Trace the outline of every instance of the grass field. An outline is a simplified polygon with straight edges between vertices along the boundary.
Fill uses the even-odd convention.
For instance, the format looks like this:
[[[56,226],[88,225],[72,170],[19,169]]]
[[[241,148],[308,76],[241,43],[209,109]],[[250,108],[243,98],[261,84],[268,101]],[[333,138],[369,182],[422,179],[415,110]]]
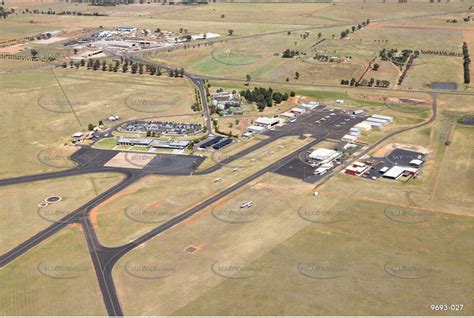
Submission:
[[[120,181],[123,176],[116,174],[92,174],[79,176],[8,186],[0,188],[0,196],[2,203],[0,210],[0,255],[26,240],[41,230],[49,226],[55,221],[60,219]],[[38,205],[51,195],[58,195],[62,197],[61,201],[40,209]]]
[[[406,77],[401,87],[406,88],[430,88],[432,83],[441,82],[448,82],[457,84],[459,90],[464,90],[463,75],[463,62],[462,57],[443,57],[423,56],[415,60],[414,64],[408,72]]]
[[[112,125],[106,119],[112,114],[119,115],[122,120],[145,118],[153,118],[157,116],[187,114],[192,113],[191,106],[194,101],[194,93],[191,85],[187,80],[164,77],[139,76],[116,74],[99,71],[86,71],[71,69],[50,69],[21,72],[10,71],[2,74],[0,93],[4,106],[0,115],[0,121],[4,124],[0,137],[4,145],[0,160],[1,166],[0,177],[5,177],[43,172],[71,166],[66,157],[75,151],[76,147],[64,146],[76,131],[86,131],[89,123],[96,125],[102,119],[105,125]],[[53,155],[59,153],[65,162],[53,167],[44,164],[36,157],[44,155]],[[14,135],[16,142],[6,142]]]
[[[68,227],[47,240],[31,251],[0,270],[0,278],[2,285],[0,292],[0,315],[5,316],[26,315],[58,316],[67,314],[86,315],[98,316],[107,314],[87,247],[83,234],[77,227]]]
[[[429,301],[436,303],[445,299],[465,304],[466,313],[472,310],[469,300],[470,284],[461,278],[468,276],[473,261],[466,255],[471,253],[467,243],[472,236],[468,229],[473,221],[469,218],[435,213],[426,223],[414,225],[397,223],[387,219],[383,214],[387,205],[395,203],[400,191],[386,188],[384,193],[391,192],[395,201],[378,199],[380,191],[371,195],[372,200],[360,196],[356,188],[345,188],[346,182],[320,189],[319,197],[312,196],[311,187],[293,179],[271,174],[239,191],[237,195],[218,203],[204,214],[184,223],[156,238],[125,256],[115,267],[114,275],[125,313],[129,314],[184,315],[192,314],[209,315],[232,314],[236,315],[317,314],[326,315],[404,313],[430,314]],[[430,269],[430,277],[416,280],[405,280],[390,276],[383,270],[386,264]],[[163,275],[158,286],[153,279],[138,278],[123,269],[130,264],[172,269],[174,271],[154,273]],[[132,296],[137,290],[157,296],[166,301],[153,304]],[[248,210],[247,215],[231,214],[245,200],[254,200],[255,211]],[[184,250],[190,245],[197,250],[191,254]],[[421,296],[422,302],[407,302],[412,298]],[[301,264],[306,268],[301,274]],[[321,287],[327,291],[321,294]],[[182,286],[177,291],[176,284]]]
[[[436,180],[437,186],[435,189],[434,197],[441,202],[456,202],[458,205],[472,208],[474,204],[474,179],[473,160],[474,156],[473,152],[474,146],[473,142],[474,132],[474,127],[456,126],[453,131],[452,142],[445,150],[445,153],[439,173],[439,180]],[[451,187],[455,184],[455,192]]]

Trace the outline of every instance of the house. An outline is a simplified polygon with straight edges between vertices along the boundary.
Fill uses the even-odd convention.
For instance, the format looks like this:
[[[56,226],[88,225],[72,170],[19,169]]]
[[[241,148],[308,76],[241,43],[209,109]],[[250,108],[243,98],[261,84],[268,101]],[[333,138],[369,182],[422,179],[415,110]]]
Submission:
[[[386,166],[382,167],[379,171],[380,173],[384,173],[388,171],[390,168]]]
[[[361,132],[359,128],[353,127],[351,128],[350,129],[349,133],[351,136],[355,136],[357,137],[361,135]]]
[[[138,30],[137,28],[133,27],[117,27],[116,30],[117,32],[124,33],[130,33],[137,32]]]
[[[305,113],[305,110],[300,108],[295,107],[293,108],[289,111],[293,113],[297,116],[301,115],[301,114]]]
[[[384,126],[389,123],[389,121],[385,119],[376,118],[372,117],[370,117],[366,119],[366,121],[380,123],[384,125]]]
[[[254,121],[254,125],[257,126],[266,127],[264,128],[269,129],[274,126],[278,124],[281,121],[277,118],[265,117],[259,117]]]
[[[220,34],[214,33],[207,32],[209,33],[204,33],[193,35],[191,35],[191,40],[195,40],[208,39],[220,37]]]
[[[292,117],[293,119],[296,115],[293,113],[289,112],[285,112],[281,114],[280,115],[280,116],[291,119]]]
[[[84,134],[81,132],[77,132],[73,134],[72,137],[77,140],[81,139],[82,138]]]
[[[410,167],[394,166],[391,168],[383,174],[383,177],[386,178],[393,179],[397,179],[403,175],[408,176],[414,176],[418,173],[418,169],[416,168]]]
[[[299,104],[299,107],[307,111],[311,110],[319,106],[320,104],[319,102],[311,101],[312,102],[303,103]]]
[[[371,128],[376,129],[380,129],[384,128],[385,124],[383,123],[378,122],[366,121],[370,123],[371,127]]]
[[[357,124],[353,127],[360,129],[362,131],[370,131],[372,128],[372,126],[370,122],[364,121],[362,122]]]
[[[117,145],[134,146],[138,146],[149,147],[150,145],[153,141],[153,139],[141,138],[133,138],[119,137],[117,141]]]
[[[357,136],[349,135],[344,135],[341,139],[341,141],[353,143],[358,140],[356,139],[358,138]]]
[[[392,116],[388,116],[375,114],[370,117],[374,118],[383,119],[388,121],[389,122],[393,122],[393,118]]]
[[[99,31],[92,33],[92,37],[95,38],[107,38],[112,36],[112,32],[111,31],[107,31],[106,30],[102,31]]]
[[[153,140],[150,145],[150,147],[156,149],[160,148],[167,149],[173,149],[182,150],[186,148],[189,144],[189,141],[181,140],[172,140],[168,141],[164,140]]]
[[[365,172],[369,167],[369,166],[364,163],[360,162],[354,162],[354,163],[347,167],[346,168],[344,172],[347,174],[352,175],[359,175]]]
[[[49,39],[49,38],[58,36],[61,32],[62,31],[48,31],[46,32],[40,33],[40,38],[45,39]]]
[[[423,160],[418,159],[414,159],[410,161],[409,164],[410,166],[419,167],[423,164]]]
[[[241,107],[233,107],[232,110],[233,114],[238,115],[243,115],[243,111]]]
[[[323,148],[318,148],[311,152],[308,156],[309,159],[324,161],[329,161],[334,160],[342,156],[342,153],[339,152],[334,150]]]
[[[240,109],[241,101],[240,95],[231,93],[232,92],[221,91],[223,92],[218,92],[211,94],[211,104],[221,110],[232,107],[239,107]]]
[[[255,134],[257,134],[265,132],[268,129],[265,127],[253,125],[248,127],[247,128],[247,132]]]

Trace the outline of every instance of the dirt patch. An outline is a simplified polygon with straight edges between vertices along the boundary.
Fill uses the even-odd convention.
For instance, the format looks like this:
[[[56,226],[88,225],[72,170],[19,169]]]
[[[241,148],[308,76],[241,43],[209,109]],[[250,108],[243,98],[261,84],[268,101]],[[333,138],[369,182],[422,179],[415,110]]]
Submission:
[[[107,162],[104,166],[107,167],[128,168],[137,169],[142,169],[157,155],[153,154],[149,154],[145,153],[141,154],[135,153],[120,152]]]
[[[430,102],[429,101],[422,99],[407,98],[397,97],[390,97],[378,95],[369,95],[365,97],[370,100],[381,101],[386,103],[397,104],[410,105],[427,104]]]
[[[58,42],[69,39],[65,37],[50,37],[52,38],[42,40],[38,40],[33,43],[40,44],[50,44]]]
[[[22,52],[25,48],[25,45],[21,44],[18,44],[14,45],[5,47],[1,47],[0,49],[0,53],[9,54],[14,54]]]

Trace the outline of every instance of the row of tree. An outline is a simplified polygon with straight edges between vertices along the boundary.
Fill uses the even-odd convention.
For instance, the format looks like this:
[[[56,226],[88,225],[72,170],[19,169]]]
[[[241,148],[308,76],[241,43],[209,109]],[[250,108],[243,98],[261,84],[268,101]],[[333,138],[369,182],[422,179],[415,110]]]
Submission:
[[[463,53],[463,57],[464,77],[464,82],[465,84],[469,84],[470,82],[470,70],[469,72],[470,66],[470,62],[471,62],[469,54],[468,47],[466,42],[463,42],[463,46],[462,49]]]
[[[422,55],[423,54],[430,55],[447,56],[462,56],[462,53],[452,51],[448,51],[430,50],[421,50]]]
[[[385,88],[389,87],[390,83],[390,81],[386,80],[374,80],[376,79],[372,78],[369,80],[363,79],[359,82],[357,82],[355,78],[350,79],[352,80],[341,80],[341,85],[352,86],[361,86],[376,87]]]
[[[95,71],[101,69],[102,71],[117,72],[120,70],[122,73],[126,73],[130,70],[131,74],[146,74],[159,76],[163,75],[160,66],[139,63],[135,63],[121,57],[121,59],[112,61],[107,64],[107,60],[90,59],[86,60],[82,59],[78,62],[73,62],[72,59],[69,63],[70,68],[74,68],[78,69],[81,67],[85,67],[89,70],[93,70]],[[167,74],[171,77],[184,77],[184,68],[176,69],[169,69]],[[67,68],[68,65],[65,61],[62,65],[63,68]]]
[[[363,23],[356,25],[358,26],[353,26],[352,25],[351,30],[347,29],[346,30],[341,32],[341,36],[340,34],[341,39],[347,37],[351,32],[353,33],[357,30],[359,30],[363,28],[364,27],[369,25],[370,21],[368,18],[367,20],[362,22]]]
[[[398,85],[401,85],[404,79],[405,78],[408,71],[411,67],[415,58],[419,56],[417,55],[420,53],[416,53],[419,51],[415,51],[415,53],[411,54],[405,67],[405,68],[402,73],[398,80]]]
[[[79,16],[109,16],[106,14],[95,12],[90,13],[90,12],[69,11],[63,11],[57,12],[53,10],[49,10],[45,11],[36,9],[31,10],[27,8],[23,10],[22,9],[22,14],[33,14],[54,15],[58,15]]]

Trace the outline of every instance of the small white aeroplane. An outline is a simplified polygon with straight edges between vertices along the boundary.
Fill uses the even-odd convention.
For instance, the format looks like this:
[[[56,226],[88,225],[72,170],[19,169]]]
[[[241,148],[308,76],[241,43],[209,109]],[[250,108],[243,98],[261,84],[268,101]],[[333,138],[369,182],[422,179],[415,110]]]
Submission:
[[[246,202],[242,204],[241,204],[240,208],[249,208],[253,206],[253,201],[250,201]]]
[[[220,177],[215,179],[214,178],[214,182],[221,182],[222,180],[222,178]]]

